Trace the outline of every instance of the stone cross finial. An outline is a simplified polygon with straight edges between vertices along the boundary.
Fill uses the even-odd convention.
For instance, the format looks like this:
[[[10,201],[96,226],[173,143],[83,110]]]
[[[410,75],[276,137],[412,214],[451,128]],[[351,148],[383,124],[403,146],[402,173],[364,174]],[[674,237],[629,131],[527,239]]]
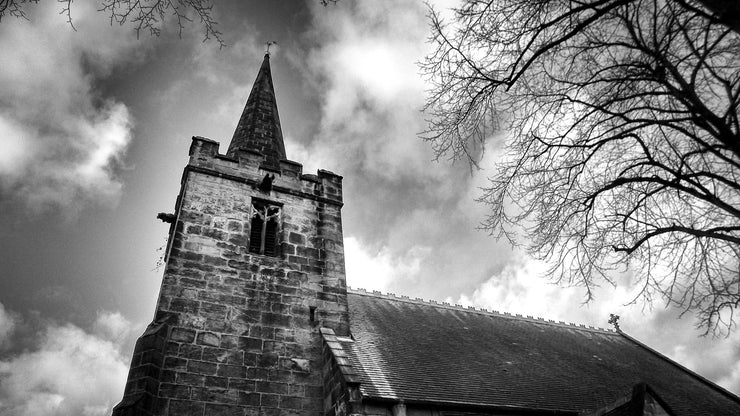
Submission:
[[[620,317],[619,315],[611,314],[610,315],[608,322],[608,323],[613,325],[616,331],[620,331],[619,322]]]

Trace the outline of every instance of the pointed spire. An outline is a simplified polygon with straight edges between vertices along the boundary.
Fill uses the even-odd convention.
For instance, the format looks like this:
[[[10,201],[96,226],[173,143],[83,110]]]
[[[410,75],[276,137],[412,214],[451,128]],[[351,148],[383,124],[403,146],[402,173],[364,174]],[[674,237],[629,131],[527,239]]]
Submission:
[[[265,157],[265,164],[278,168],[280,159],[286,159],[285,149],[271,74],[269,59],[269,53],[266,53],[263,61],[230,144],[227,154],[233,158],[238,150],[253,150],[262,153]]]

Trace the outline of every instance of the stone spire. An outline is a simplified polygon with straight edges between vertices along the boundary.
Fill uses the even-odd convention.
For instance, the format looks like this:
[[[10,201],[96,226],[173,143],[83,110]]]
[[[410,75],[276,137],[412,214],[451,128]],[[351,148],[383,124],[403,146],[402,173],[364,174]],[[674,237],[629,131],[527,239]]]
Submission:
[[[235,157],[238,150],[252,150],[262,153],[265,157],[265,165],[277,168],[281,159],[286,159],[286,155],[272,79],[269,60],[269,52],[265,56],[228,149],[227,156]]]

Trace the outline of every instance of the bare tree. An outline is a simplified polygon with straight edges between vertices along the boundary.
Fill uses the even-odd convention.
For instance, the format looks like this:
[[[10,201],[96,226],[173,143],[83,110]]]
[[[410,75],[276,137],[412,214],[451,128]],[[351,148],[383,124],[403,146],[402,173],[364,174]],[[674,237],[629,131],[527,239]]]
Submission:
[[[593,287],[604,281],[615,283],[615,271],[627,271],[643,299],[651,303],[656,297],[696,315],[698,326],[716,333],[733,330],[735,311],[740,304],[740,127],[737,116],[740,99],[740,30],[702,4],[688,0],[466,0],[448,22],[430,7],[433,50],[421,65],[433,86],[426,107],[430,127],[424,134],[440,158],[465,159],[477,166],[486,142],[496,128],[508,132],[504,153],[481,199],[492,211],[481,226],[498,237],[503,235],[551,264],[551,276],[560,283],[585,286],[587,300],[591,300]]]
[[[204,41],[211,39],[215,40],[222,48],[225,44],[221,33],[216,28],[217,24],[213,16],[213,0],[151,0],[147,1],[133,0],[99,0],[99,10],[106,13],[110,20],[111,24],[116,23],[120,25],[131,23],[138,36],[142,31],[158,37],[161,32],[162,26],[168,17],[176,22],[180,35],[187,23],[198,20],[204,33]],[[38,3],[38,0],[0,0],[0,22],[6,16],[21,18],[27,18],[25,8],[31,3]],[[72,16],[72,0],[56,0],[61,6],[61,14],[65,15],[69,23],[74,27]]]

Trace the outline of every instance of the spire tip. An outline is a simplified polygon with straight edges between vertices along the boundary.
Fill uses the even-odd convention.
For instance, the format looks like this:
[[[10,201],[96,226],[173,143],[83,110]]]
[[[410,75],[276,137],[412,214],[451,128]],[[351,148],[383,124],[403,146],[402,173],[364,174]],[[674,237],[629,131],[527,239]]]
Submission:
[[[266,42],[266,47],[265,56],[269,58],[270,56],[270,46],[275,45],[277,45],[277,41],[270,41]]]

